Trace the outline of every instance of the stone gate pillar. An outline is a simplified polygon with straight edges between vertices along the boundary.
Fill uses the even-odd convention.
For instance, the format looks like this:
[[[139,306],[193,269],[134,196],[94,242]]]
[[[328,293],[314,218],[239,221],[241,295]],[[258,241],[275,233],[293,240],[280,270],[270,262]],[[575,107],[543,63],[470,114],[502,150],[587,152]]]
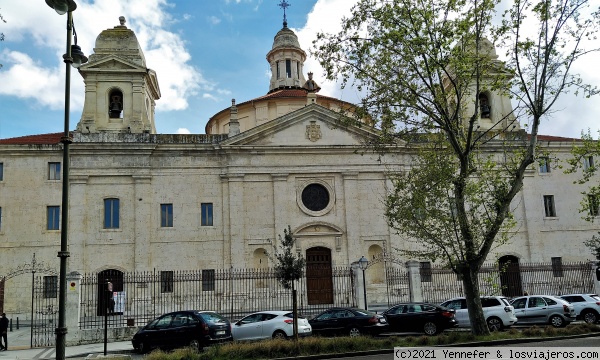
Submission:
[[[592,274],[594,286],[594,293],[596,294],[600,294],[600,281],[597,277],[597,273],[599,270],[600,272],[599,267],[600,262],[593,262],[592,265]]]
[[[66,326],[68,330],[66,337],[66,344],[67,346],[80,344],[80,337],[79,324],[81,309],[80,311],[81,287],[81,283],[82,275],[78,272],[74,271],[67,274],[66,279],[67,283],[66,306],[65,308],[66,312]]]
[[[354,303],[357,307],[361,309],[365,309],[364,292],[362,275],[362,271],[359,266],[358,262],[352,262],[351,265],[353,279],[354,289],[353,294],[354,292]]]
[[[423,301],[423,297],[422,293],[420,271],[419,262],[412,260],[405,263],[408,272],[409,288],[409,294],[411,302],[419,302]]]

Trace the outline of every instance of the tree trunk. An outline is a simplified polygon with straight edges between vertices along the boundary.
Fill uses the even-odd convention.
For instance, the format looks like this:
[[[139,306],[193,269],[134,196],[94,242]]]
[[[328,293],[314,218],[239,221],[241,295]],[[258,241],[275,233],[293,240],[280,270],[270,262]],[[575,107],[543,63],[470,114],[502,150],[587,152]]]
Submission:
[[[293,307],[293,332],[294,340],[298,342],[298,318],[297,299],[297,290],[296,290],[294,285],[294,281],[292,281],[292,287]]]
[[[463,268],[462,274],[463,280],[463,284],[469,316],[471,324],[472,333],[479,336],[486,335],[490,333],[483,313],[479,290],[479,282],[476,270],[468,266]]]

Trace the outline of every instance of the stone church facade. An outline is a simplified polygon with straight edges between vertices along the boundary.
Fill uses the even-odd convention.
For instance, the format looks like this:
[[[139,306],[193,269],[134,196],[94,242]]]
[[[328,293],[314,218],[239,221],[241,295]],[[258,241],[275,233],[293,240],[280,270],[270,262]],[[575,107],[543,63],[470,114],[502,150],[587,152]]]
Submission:
[[[70,148],[69,271],[87,272],[209,269],[264,268],[273,265],[268,255],[275,253],[279,237],[289,225],[298,242],[297,251],[312,263],[324,263],[333,266],[348,266],[364,255],[369,259],[395,255],[395,249],[415,245],[395,234],[385,219],[384,199],[392,186],[386,175],[389,171],[400,171],[410,166],[410,149],[400,144],[382,158],[365,150],[363,145],[379,135],[366,119],[361,126],[340,120],[353,105],[318,93],[318,83],[304,77],[303,66],[306,56],[293,31],[284,26],[275,36],[272,50],[266,55],[273,74],[267,95],[230,106],[209,119],[205,134],[160,134],[156,133],[154,107],[161,96],[157,74],[146,67],[144,56],[134,33],[123,24],[101,32],[89,62],[79,69],[86,85],[85,105]],[[57,271],[60,234],[58,217],[61,204],[61,134],[43,134],[0,140],[0,277],[6,276],[4,307],[6,313],[28,313],[28,278],[23,274]],[[597,223],[586,222],[578,211],[585,186],[572,184],[581,174],[564,174],[560,169],[535,165],[527,173],[524,187],[515,200],[515,214],[518,222],[512,242],[494,250],[489,260],[504,258],[524,262],[583,261],[592,259],[583,242],[598,231]],[[573,139],[541,135],[542,146],[559,159],[568,159]],[[511,101],[496,93],[487,95],[492,115],[504,111]],[[367,288],[372,292],[383,286],[380,266],[367,274]],[[489,118],[479,120],[485,127]]]

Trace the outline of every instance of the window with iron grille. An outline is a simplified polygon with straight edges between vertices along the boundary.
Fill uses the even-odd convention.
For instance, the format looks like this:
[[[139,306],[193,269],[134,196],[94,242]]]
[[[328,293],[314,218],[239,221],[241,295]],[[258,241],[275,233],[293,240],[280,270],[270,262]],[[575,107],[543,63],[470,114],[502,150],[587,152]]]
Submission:
[[[3,181],[3,164],[4,163],[0,162],[0,181]]]
[[[60,215],[60,207],[58,206],[48,206],[47,209],[47,230],[58,230],[60,229],[59,225]]]
[[[420,262],[420,277],[422,282],[432,282],[432,277],[431,262]]]
[[[49,162],[48,165],[48,180],[59,180],[61,179],[60,175],[61,167],[61,163],[59,162]]]
[[[215,270],[213,269],[209,269],[207,270],[202,270],[202,291],[214,291],[215,289]]]
[[[551,259],[553,276],[556,277],[563,277],[562,257],[552,257]]]
[[[58,277],[56,276],[44,276],[44,286],[43,288],[44,298],[57,298],[58,294]]]
[[[161,271],[161,292],[164,293],[169,293],[173,292],[174,275],[174,271]]]
[[[552,195],[544,195],[543,198],[544,202],[545,214],[546,217],[556,217],[556,214],[554,202],[554,196]]]

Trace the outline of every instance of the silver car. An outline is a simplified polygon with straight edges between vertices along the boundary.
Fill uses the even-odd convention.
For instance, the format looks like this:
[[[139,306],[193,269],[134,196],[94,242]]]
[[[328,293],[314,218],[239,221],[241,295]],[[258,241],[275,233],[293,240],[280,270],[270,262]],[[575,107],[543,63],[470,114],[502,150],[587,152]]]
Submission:
[[[288,311],[263,311],[251,314],[232,324],[231,329],[233,340],[255,340],[271,338],[280,338],[284,339],[293,336],[293,313]],[[307,319],[298,316],[298,336],[308,336],[312,334],[312,328]]]
[[[587,323],[593,324],[600,322],[600,297],[596,294],[570,294],[561,296],[561,298],[569,302],[574,306],[577,318],[583,320]]]
[[[547,295],[534,295],[518,297],[512,300],[511,304],[514,308],[515,315],[518,319],[519,325],[532,324],[549,324],[555,327],[563,327],[574,321],[576,317],[573,305],[566,301],[558,297]]]

